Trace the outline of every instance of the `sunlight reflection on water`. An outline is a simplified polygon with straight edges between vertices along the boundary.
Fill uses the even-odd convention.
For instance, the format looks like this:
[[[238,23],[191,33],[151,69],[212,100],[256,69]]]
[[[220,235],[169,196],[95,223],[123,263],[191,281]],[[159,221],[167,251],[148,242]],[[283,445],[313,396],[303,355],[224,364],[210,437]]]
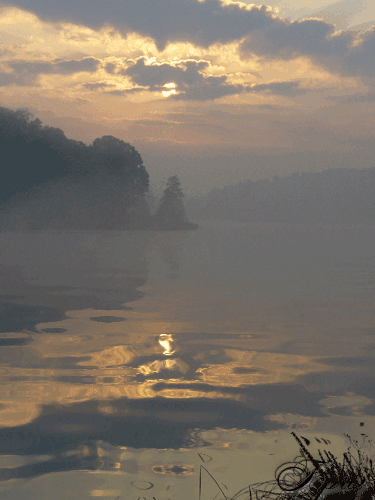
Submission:
[[[171,334],[160,334],[159,340],[159,344],[165,349],[163,353],[165,355],[171,355],[175,353],[175,350],[172,349],[172,345],[174,341]]]
[[[88,498],[93,495],[130,500],[146,498],[186,500],[196,498],[196,473],[204,455],[211,457],[212,470],[232,492],[241,484],[270,479],[279,462],[297,453],[289,430],[329,437],[338,453],[343,444],[342,433],[357,433],[361,422],[369,435],[373,430],[375,376],[373,371],[375,280],[374,236],[372,228],[312,228],[257,225],[203,224],[200,230],[185,233],[44,231],[0,233],[2,256],[1,272],[0,423],[0,461],[1,498],[48,498],[48,488],[53,488],[55,498]],[[152,484],[151,490],[142,490],[141,485]],[[59,486],[65,477],[69,487]]]

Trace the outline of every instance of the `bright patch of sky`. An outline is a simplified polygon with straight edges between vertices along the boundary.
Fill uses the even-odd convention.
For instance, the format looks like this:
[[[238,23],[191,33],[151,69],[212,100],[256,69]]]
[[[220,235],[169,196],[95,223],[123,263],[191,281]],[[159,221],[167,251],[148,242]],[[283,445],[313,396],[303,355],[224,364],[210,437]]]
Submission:
[[[249,178],[260,178],[274,174],[285,175],[297,170],[312,170],[332,164],[332,155],[360,151],[358,166],[372,156],[375,134],[375,30],[369,30],[375,17],[375,3],[368,0],[340,0],[335,2],[322,0],[270,0],[272,10],[247,3],[226,1],[166,0],[128,0],[125,9],[123,0],[90,0],[90,11],[74,0],[16,0],[0,9],[0,105],[14,108],[27,107],[46,124],[62,128],[68,137],[90,142],[98,136],[113,135],[133,144],[147,160],[150,173],[155,179],[177,174],[192,187],[194,183],[221,185]],[[306,151],[311,155],[324,152],[324,161],[299,163],[288,156]],[[275,164],[268,156],[271,150],[280,160]]]
[[[280,17],[284,18],[288,18],[292,21],[320,13],[322,15],[326,11],[332,15],[336,14],[337,19],[340,18],[346,22],[348,28],[360,24],[375,20],[375,3],[371,0],[281,0],[270,0],[266,3],[274,8],[278,8]]]

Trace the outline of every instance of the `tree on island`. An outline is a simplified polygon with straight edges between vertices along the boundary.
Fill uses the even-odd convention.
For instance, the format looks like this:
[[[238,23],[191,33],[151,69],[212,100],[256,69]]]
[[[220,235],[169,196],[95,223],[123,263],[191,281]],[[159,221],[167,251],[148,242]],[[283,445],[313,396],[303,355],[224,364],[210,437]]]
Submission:
[[[158,208],[155,215],[155,224],[157,229],[173,230],[190,229],[195,229],[199,226],[189,223],[185,212],[185,208],[182,200],[184,196],[178,176],[176,175],[169,178]]]

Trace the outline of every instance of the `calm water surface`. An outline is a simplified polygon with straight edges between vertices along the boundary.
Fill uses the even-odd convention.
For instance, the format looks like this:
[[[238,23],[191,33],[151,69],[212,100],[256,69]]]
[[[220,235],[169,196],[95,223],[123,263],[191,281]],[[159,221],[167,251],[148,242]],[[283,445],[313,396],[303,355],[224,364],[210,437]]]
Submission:
[[[202,475],[201,500],[223,500],[209,473],[229,497],[253,482],[272,480],[277,466],[299,453],[291,434],[292,429],[311,440],[311,451],[318,450],[318,437],[331,441],[329,450],[340,455],[346,450],[344,434],[375,436],[375,388],[375,228],[368,226],[316,226],[201,222],[200,230],[187,232],[113,231],[13,231],[0,233],[0,499],[48,499],[189,500],[198,499],[198,482],[201,465],[208,471]]]

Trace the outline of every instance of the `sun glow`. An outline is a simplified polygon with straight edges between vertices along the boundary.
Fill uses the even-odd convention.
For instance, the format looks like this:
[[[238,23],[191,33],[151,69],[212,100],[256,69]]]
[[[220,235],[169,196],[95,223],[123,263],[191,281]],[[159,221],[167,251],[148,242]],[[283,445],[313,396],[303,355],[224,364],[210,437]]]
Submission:
[[[162,91],[162,95],[165,97],[167,97],[173,94],[176,94],[175,85],[172,81],[171,83],[164,84],[164,88],[169,89],[171,90],[168,90]]]

